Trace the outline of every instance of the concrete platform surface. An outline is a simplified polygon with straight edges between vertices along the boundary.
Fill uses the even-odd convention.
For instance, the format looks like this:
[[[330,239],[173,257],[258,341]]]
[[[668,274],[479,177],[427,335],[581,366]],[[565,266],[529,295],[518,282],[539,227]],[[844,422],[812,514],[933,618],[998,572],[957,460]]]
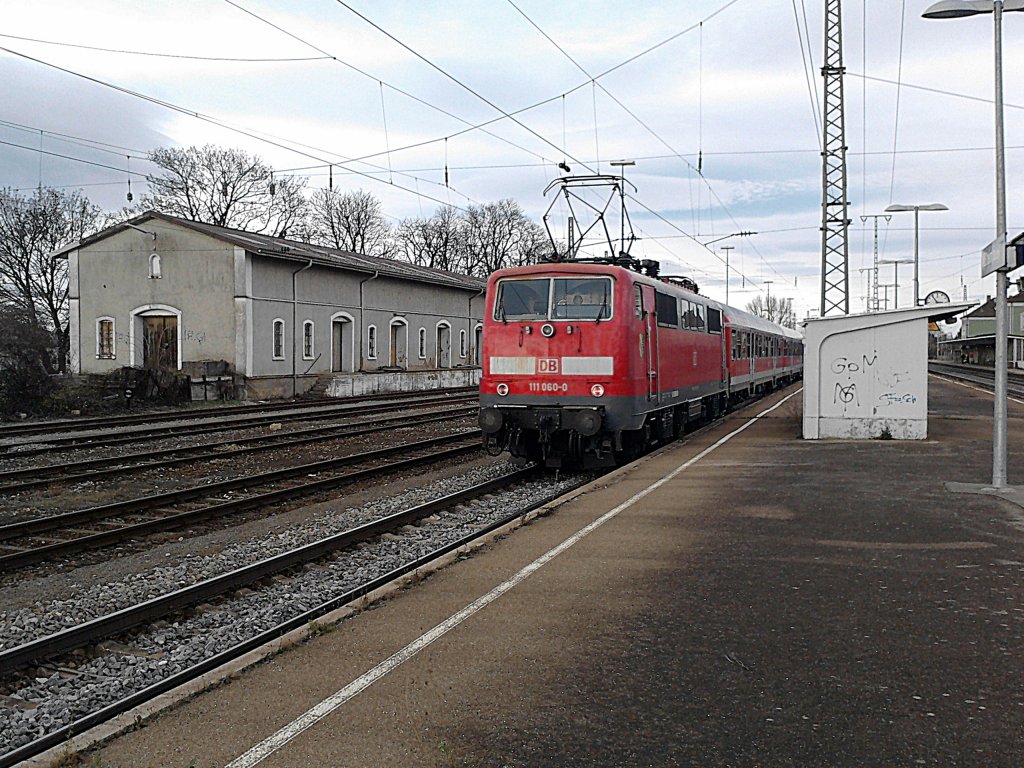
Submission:
[[[991,476],[991,396],[931,378],[928,441],[801,441],[799,394],[691,464],[686,463],[794,390],[773,395],[616,475],[496,544],[208,693],[202,694],[83,758],[83,765],[110,767],[259,765],[263,768],[310,766],[1016,766],[1024,764],[1024,518],[1018,506],[995,496],[949,492],[944,483],[984,483]],[[251,749],[512,577],[521,580],[292,737],[253,753]],[[1010,403],[1010,482],[1024,482],[1021,404]],[[520,578],[521,570],[614,509],[604,523]]]

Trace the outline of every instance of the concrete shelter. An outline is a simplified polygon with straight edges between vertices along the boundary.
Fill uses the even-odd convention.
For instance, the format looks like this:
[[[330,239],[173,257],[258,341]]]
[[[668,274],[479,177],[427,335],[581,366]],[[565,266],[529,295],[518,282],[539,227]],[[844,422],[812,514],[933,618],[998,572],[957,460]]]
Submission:
[[[805,439],[839,438],[858,439],[889,437],[896,439],[925,439],[927,435],[927,338],[929,322],[951,318],[973,306],[969,303],[931,305],[876,313],[834,316],[807,320],[804,324],[805,333],[803,435]]]

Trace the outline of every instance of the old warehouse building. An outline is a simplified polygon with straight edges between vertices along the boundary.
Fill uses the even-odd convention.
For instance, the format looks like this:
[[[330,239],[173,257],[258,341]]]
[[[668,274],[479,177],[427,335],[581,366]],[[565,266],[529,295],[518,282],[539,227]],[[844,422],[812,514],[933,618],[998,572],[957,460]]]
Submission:
[[[172,369],[196,377],[206,374],[214,364],[233,373],[237,397],[289,396],[307,391],[320,379],[322,388],[339,393],[353,391],[353,379],[389,379],[388,388],[417,388],[426,384],[469,385],[477,383],[484,280],[278,238],[189,221],[151,211],[63,248],[54,256],[68,258],[71,364],[73,373],[107,373],[123,367]]]

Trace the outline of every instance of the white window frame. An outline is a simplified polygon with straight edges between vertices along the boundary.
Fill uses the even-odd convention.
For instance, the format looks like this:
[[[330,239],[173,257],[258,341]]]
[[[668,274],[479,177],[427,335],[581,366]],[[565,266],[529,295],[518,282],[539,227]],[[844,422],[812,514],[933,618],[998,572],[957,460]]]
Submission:
[[[108,359],[113,360],[117,358],[116,339],[116,325],[115,318],[108,316],[97,317],[95,326],[96,332],[96,359]],[[111,326],[111,353],[107,355],[101,353],[101,324],[104,322],[110,322]]]
[[[149,258],[149,279],[162,279],[161,259],[160,255],[154,251]]]
[[[467,353],[467,333],[465,329],[459,331],[460,335],[459,347],[460,351],[460,359],[466,359]]]
[[[427,356],[427,346],[426,327],[420,327],[418,333],[418,358],[421,360],[425,360]]]
[[[378,339],[377,328],[376,324],[372,324],[367,326],[366,349],[366,356],[368,360],[377,360],[377,355]]]
[[[285,360],[285,338],[286,324],[284,318],[274,318],[272,325],[272,359],[276,361],[281,361]],[[280,324],[280,353],[277,349],[278,335],[278,327]]]
[[[314,359],[315,345],[315,328],[314,323],[310,318],[303,321],[303,360],[310,360]]]

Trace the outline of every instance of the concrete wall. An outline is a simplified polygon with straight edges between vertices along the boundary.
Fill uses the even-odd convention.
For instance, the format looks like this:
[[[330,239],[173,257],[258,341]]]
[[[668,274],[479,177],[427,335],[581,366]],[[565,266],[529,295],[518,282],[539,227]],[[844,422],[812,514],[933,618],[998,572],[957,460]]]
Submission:
[[[72,327],[72,371],[95,374],[142,363],[141,312],[154,310],[178,317],[179,360],[234,360],[236,349],[236,327],[233,297],[235,282],[235,256],[233,247],[199,233],[151,219],[141,227],[158,235],[156,239],[131,228],[73,252],[69,256]],[[114,319],[115,356],[111,359],[97,357],[97,319],[105,317]],[[159,254],[160,278],[150,277],[150,256]]]
[[[821,346],[819,365],[820,387],[820,437],[877,438],[886,431],[895,439],[924,439],[927,435],[927,322],[919,320],[850,332],[827,338]]]
[[[352,366],[354,370],[375,370],[391,366],[391,324],[396,320],[403,328],[405,355],[399,362],[405,370],[425,370],[439,367],[437,344],[438,323],[447,323],[450,327],[451,356],[446,367],[474,364],[474,330],[480,323],[483,307],[483,296],[473,291],[317,266],[301,271],[304,264],[257,256],[253,258],[252,281],[252,311],[253,333],[252,376],[291,376],[294,356],[296,375],[331,373],[334,338],[331,319],[341,313],[352,321],[348,330],[354,337]],[[285,325],[284,359],[273,360],[273,325],[275,320],[283,320]],[[303,332],[306,321],[313,322],[313,355],[303,357]],[[376,354],[370,358],[368,347],[368,327],[376,327]],[[425,330],[425,355],[420,358],[418,339],[420,327]],[[465,356],[461,354],[460,336],[463,330],[466,334]],[[295,284],[295,302],[292,293],[293,272]]]
[[[971,309],[971,304],[961,303],[861,315],[838,316],[805,321],[805,372],[803,434],[806,439],[831,438],[865,438],[922,439],[927,438],[928,375],[927,371],[928,323]]]

